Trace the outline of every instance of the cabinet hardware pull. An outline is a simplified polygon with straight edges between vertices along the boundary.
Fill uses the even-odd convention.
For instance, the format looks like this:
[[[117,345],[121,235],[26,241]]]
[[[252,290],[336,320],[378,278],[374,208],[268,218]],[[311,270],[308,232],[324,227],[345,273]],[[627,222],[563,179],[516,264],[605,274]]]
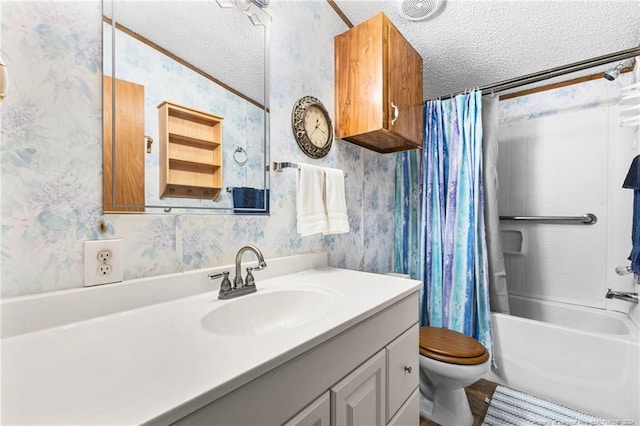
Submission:
[[[405,366],[404,369],[406,372],[410,374],[412,371],[412,367],[410,366]]]
[[[393,117],[391,121],[391,122],[392,127],[394,125],[396,120],[398,119],[399,113],[398,107],[392,102],[391,101],[391,105],[393,109]]]
[[[146,144],[146,151],[147,153],[151,153],[152,151],[152,147],[153,139],[151,136],[145,135],[144,137]]]

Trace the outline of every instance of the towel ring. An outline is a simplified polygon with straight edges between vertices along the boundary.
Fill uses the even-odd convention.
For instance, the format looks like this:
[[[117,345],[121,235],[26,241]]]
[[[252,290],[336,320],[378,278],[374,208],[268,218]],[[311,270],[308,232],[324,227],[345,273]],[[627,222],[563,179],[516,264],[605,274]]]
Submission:
[[[248,155],[244,148],[237,146],[234,152],[233,157],[235,162],[241,166],[245,165],[247,163],[248,159]],[[245,159],[241,160],[242,156],[243,153],[244,154],[244,158]]]

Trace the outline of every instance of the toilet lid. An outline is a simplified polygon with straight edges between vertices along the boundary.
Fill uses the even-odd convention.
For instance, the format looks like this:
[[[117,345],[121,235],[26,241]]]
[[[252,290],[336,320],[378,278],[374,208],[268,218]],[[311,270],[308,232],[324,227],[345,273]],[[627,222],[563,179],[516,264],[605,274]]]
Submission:
[[[481,364],[489,358],[489,353],[483,345],[476,340],[464,334],[455,331],[442,328],[430,327],[422,327],[419,332],[420,348],[420,354],[427,357],[440,361],[456,364],[471,365]]]

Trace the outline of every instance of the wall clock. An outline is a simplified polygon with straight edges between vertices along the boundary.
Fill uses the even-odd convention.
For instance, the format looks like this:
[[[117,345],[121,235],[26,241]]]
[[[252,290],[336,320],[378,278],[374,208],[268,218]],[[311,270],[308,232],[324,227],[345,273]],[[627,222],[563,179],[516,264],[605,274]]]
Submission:
[[[324,106],[317,98],[310,96],[304,96],[295,103],[292,113],[292,128],[296,141],[303,152],[308,156],[312,158],[321,158],[327,155],[331,147],[333,139],[333,132],[332,123],[328,113]]]

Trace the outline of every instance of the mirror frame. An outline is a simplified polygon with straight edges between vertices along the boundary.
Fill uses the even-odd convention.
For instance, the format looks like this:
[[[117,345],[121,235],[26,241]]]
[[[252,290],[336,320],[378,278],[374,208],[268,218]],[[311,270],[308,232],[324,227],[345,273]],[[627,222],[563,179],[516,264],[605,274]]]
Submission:
[[[151,204],[137,205],[118,204],[116,198],[116,178],[113,172],[116,168],[115,138],[112,137],[111,165],[112,169],[111,178],[112,210],[105,210],[103,203],[102,210],[104,214],[120,214],[124,213],[151,214],[167,213],[182,214],[207,214],[270,215],[269,199],[270,187],[269,175],[270,155],[270,119],[269,96],[270,72],[270,35],[272,16],[263,9],[251,4],[249,9],[244,11],[238,9],[238,13],[244,13],[254,26],[264,28],[264,76],[263,90],[264,102],[261,106],[264,119],[263,130],[263,168],[262,172],[264,187],[264,208],[237,208],[242,212],[235,212],[236,208],[232,207],[222,207],[188,206],[180,205],[180,199],[170,204],[157,205]],[[111,19],[104,15],[107,0],[103,0],[103,21],[110,24],[112,46],[111,53],[111,73],[112,79],[111,92],[112,96],[111,109],[111,117],[116,117],[116,95],[115,84],[117,72],[115,41],[118,24],[115,3],[111,2]],[[260,105],[260,103],[242,94],[230,86],[213,78],[215,83],[255,105]],[[223,0],[216,0],[211,6],[224,8],[235,7],[233,3],[227,3]],[[111,119],[111,135],[116,135],[116,119]],[[175,60],[177,58],[162,52],[170,58]],[[229,191],[229,187],[225,186],[222,191]],[[183,64],[188,64],[185,60],[179,60]],[[190,69],[200,70],[191,65]],[[103,64],[103,75],[105,75]]]

